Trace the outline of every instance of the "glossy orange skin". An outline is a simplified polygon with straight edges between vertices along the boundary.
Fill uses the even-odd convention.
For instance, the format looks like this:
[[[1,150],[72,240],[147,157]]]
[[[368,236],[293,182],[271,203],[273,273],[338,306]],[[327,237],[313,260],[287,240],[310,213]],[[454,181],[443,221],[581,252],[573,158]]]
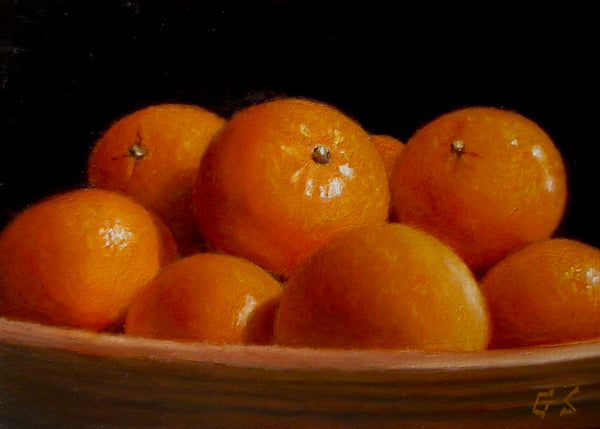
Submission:
[[[241,110],[230,119],[208,148],[203,158],[195,188],[194,203],[201,231],[215,249],[247,258],[268,270],[285,276],[315,250],[341,232],[357,226],[385,222],[389,209],[389,190],[384,165],[366,131],[357,123],[332,106],[310,100],[287,98],[263,103]],[[328,163],[323,164],[313,160],[312,152],[320,144],[327,145],[331,155]]]
[[[390,179],[393,219],[423,228],[448,244],[460,254],[474,271],[482,272],[507,255],[532,242],[551,236],[562,220],[567,196],[567,188],[565,167],[560,154],[549,136],[534,122],[513,111],[475,106],[454,111],[443,115],[423,126],[407,142]],[[464,143],[464,153],[456,153],[450,148],[453,142]]]
[[[485,350],[488,345],[489,322],[485,304],[473,275],[461,259],[449,248],[427,233],[401,224],[385,224],[355,229],[333,240],[311,256],[286,282],[275,320],[274,333],[277,344],[296,347],[413,349],[435,351]]]
[[[134,299],[128,314],[125,326],[125,334],[165,339],[203,341],[215,343],[266,343],[271,342],[274,311],[282,289],[281,284],[259,267],[246,260],[229,255],[202,253],[183,258],[170,265],[147,285]]]
[[[534,243],[509,256],[489,270],[482,280],[482,291],[488,303],[493,328],[491,346],[495,348],[507,348],[588,340],[600,337],[600,250],[585,243],[563,238],[553,238]]]
[[[117,328],[122,321],[132,296],[165,266],[177,257],[177,249],[171,233],[157,217],[126,196],[112,191],[95,189],[83,189],[58,194],[36,203],[19,214],[0,234],[0,315],[47,324],[83,328],[98,331]]]
[[[404,145],[401,140],[389,135],[379,134],[372,134],[370,138],[382,158],[388,178],[390,178]]]
[[[225,119],[200,106],[181,104],[159,104],[140,109],[117,120],[106,130],[94,146],[88,160],[88,181],[93,186],[121,191],[131,196],[159,215],[171,229],[183,254],[187,254],[202,248],[202,242],[199,236],[192,208],[192,189],[202,155],[214,135],[225,124]],[[129,153],[135,144],[140,145],[145,152],[139,159]]]

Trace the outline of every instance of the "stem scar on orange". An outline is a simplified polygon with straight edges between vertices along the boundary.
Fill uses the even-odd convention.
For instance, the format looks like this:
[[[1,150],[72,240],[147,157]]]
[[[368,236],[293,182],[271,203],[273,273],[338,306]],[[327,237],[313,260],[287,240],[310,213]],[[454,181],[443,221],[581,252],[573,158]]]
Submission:
[[[281,284],[266,272],[251,262],[234,256],[208,253],[200,253],[183,258],[168,266],[145,286],[134,298],[128,313],[125,325],[125,334],[164,339],[206,341],[214,343],[270,343],[272,339],[272,322],[276,306],[282,289]]]
[[[336,108],[316,101],[296,98],[285,98],[258,104],[238,111],[228,122],[211,143],[202,160],[194,191],[194,203],[201,231],[215,249],[244,257],[274,273],[287,275],[312,252],[336,235],[353,227],[386,221],[389,208],[389,188],[384,165],[368,134],[359,124]]]
[[[358,228],[338,236],[310,256],[286,281],[275,318],[274,328],[275,342],[282,345],[298,347],[353,348],[389,348],[439,351],[482,350],[487,348],[489,332],[489,321],[485,303],[473,275],[461,258],[447,246],[429,234],[405,225],[389,223],[381,225]]]
[[[192,210],[192,189],[201,157],[213,136],[225,124],[225,119],[200,106],[183,104],[158,104],[141,109],[116,120],[95,143],[88,161],[88,181],[93,186],[121,191],[131,196],[159,215],[172,230],[182,254],[188,254],[203,247]]]
[[[128,197],[114,191],[95,189],[83,189],[58,194],[37,203],[22,211],[0,234],[0,314],[6,317],[99,331],[118,327],[134,294],[159,272],[161,267],[170,263],[177,257],[177,250],[171,233],[158,217]]]
[[[426,124],[412,135],[401,153],[390,180],[392,199],[392,219],[422,228],[439,238],[457,251],[475,272],[482,272],[507,255],[532,242],[551,236],[561,222],[567,198],[567,188],[565,167],[560,154],[550,137],[533,121],[513,111],[489,107],[476,106],[456,110],[442,115]]]
[[[491,268],[483,278],[481,287],[489,308],[492,324],[491,348],[507,348],[590,340],[600,338],[600,249],[579,241],[563,238],[552,238],[533,243],[512,254]]]

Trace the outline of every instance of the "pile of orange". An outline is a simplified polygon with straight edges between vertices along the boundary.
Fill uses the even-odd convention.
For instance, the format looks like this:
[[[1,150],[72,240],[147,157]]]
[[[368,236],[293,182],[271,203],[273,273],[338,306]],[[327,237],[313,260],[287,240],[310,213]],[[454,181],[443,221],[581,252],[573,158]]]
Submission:
[[[275,344],[294,347],[418,349],[432,351],[468,351],[592,340],[600,337],[600,251],[586,243],[554,236],[567,204],[567,177],[562,157],[548,134],[530,119],[507,109],[477,106],[447,112],[421,126],[405,143],[392,136],[368,132],[354,119],[332,105],[301,98],[279,98],[240,109],[228,119],[199,106],[179,104],[149,106],[114,121],[90,150],[87,185],[36,202],[15,217],[0,234],[0,316],[49,324],[164,339],[226,343]]]

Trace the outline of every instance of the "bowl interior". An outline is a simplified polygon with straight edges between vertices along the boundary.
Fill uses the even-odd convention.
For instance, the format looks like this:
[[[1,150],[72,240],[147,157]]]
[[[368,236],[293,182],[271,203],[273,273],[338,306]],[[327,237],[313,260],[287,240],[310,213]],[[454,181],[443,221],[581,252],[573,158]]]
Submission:
[[[251,368],[320,370],[329,369],[349,371],[418,369],[432,371],[450,371],[467,368],[482,369],[538,366],[552,363],[600,358],[600,340],[539,347],[530,347],[479,352],[426,352],[411,350],[350,350],[295,348],[277,346],[222,344],[212,344],[200,342],[185,342],[149,339],[121,334],[97,333],[75,329],[62,328],[0,318],[0,342],[23,346],[29,346],[45,349],[62,349],[86,354],[116,358],[148,358],[170,361],[211,362],[230,366]]]

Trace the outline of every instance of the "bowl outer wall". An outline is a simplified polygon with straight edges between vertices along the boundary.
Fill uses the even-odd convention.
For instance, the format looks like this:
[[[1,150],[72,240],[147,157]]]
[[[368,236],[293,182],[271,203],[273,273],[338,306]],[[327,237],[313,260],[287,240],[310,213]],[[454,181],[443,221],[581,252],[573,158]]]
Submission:
[[[116,334],[98,334],[0,318],[0,422],[8,427],[81,426],[98,425],[138,428],[141,423],[166,427],[194,426],[213,427],[375,427],[386,425],[409,427],[596,427],[600,419],[600,343],[593,342],[546,347],[466,353],[426,353],[414,351],[321,350],[267,346],[221,345],[152,340]]]

